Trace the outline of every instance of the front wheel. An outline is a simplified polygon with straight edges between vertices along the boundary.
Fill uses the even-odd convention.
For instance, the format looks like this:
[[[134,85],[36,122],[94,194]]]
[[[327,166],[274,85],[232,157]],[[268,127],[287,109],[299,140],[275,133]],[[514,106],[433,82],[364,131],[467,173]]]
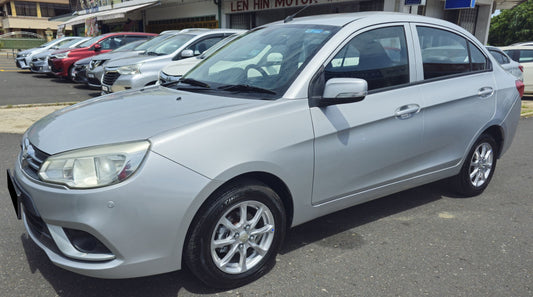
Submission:
[[[482,134],[471,149],[459,174],[451,179],[455,189],[459,194],[470,197],[478,195],[482,193],[488,185],[493,175],[496,166],[498,146],[496,142],[492,136],[488,134]]]
[[[185,262],[191,271],[201,280],[209,286],[220,288],[228,288],[237,287],[255,280],[267,272],[274,260],[283,238],[285,231],[286,219],[283,205],[278,194],[265,185],[258,182],[249,181],[235,184],[211,199],[206,206],[202,208],[193,222],[184,255]]]

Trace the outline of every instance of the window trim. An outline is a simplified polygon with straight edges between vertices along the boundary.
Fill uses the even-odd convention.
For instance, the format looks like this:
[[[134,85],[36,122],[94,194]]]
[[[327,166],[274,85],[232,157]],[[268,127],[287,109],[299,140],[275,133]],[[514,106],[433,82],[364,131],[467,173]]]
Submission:
[[[391,22],[389,23],[385,23],[363,27],[353,32],[349,35],[340,43],[336,47],[334,51],[333,51],[326,57],[310,80],[307,92],[309,104],[310,107],[317,106],[316,103],[322,98],[322,94],[315,94],[324,88],[323,87],[316,89],[316,84],[325,84],[324,72],[327,66],[345,46],[353,40],[357,36],[363,33],[377,29],[391,27],[403,27],[405,38],[408,63],[409,73],[409,81],[406,83],[381,88],[368,91],[368,95],[374,94],[411,86],[415,80],[416,64],[412,62],[416,59],[415,55],[413,51],[412,32],[409,22]]]
[[[415,86],[421,83],[431,82],[448,79],[488,72],[493,72],[493,63],[489,56],[488,50],[480,47],[477,40],[473,39],[462,32],[454,30],[451,28],[440,26],[428,23],[412,22],[410,24],[414,46],[414,50],[416,54],[417,61],[416,62],[417,68],[419,68],[419,72],[417,72],[417,79],[413,82]],[[471,65],[471,58],[470,45],[474,45],[483,55],[487,62],[487,68],[483,70],[472,71],[442,76],[426,79],[424,77],[422,54],[422,50],[420,46],[420,41],[418,37],[418,33],[417,26],[431,28],[448,32],[459,36],[463,38],[467,41],[467,45],[469,57],[469,62]]]

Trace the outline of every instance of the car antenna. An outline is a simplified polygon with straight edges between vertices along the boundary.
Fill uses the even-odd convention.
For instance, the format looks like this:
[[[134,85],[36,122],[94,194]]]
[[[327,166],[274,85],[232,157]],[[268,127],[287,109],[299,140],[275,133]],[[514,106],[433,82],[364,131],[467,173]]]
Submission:
[[[310,6],[309,4],[307,5],[293,14],[288,16],[284,19],[284,23],[287,23],[292,21],[294,17]]]

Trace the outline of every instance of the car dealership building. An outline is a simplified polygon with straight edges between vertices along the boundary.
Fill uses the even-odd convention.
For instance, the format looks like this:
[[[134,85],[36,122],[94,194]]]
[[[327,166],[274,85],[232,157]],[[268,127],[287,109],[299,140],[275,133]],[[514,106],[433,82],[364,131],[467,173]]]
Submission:
[[[143,31],[157,33],[166,30],[195,27],[212,28],[229,28],[248,29],[279,20],[298,12],[298,16],[302,16],[334,13],[368,11],[383,11],[402,12],[428,16],[448,20],[465,28],[476,36],[480,40],[486,43],[490,24],[490,17],[496,9],[509,9],[523,1],[517,0],[376,0],[158,0],[134,0],[130,1],[110,0],[78,0],[70,5],[76,10],[74,15],[65,19],[61,26],[67,27],[71,26],[77,35],[83,35],[89,25],[96,25],[101,32],[120,31]]]

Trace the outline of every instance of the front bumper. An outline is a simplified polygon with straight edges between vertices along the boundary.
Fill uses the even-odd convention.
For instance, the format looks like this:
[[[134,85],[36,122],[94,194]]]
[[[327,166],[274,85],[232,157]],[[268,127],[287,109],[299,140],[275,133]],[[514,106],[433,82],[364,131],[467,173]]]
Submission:
[[[103,94],[104,93],[111,93],[125,90],[134,89],[139,89],[151,84],[155,84],[158,78],[157,74],[150,74],[146,73],[131,75],[123,75],[119,74],[116,70],[106,70],[103,76],[101,84]]]
[[[181,258],[185,237],[190,223],[201,202],[197,202],[200,193],[211,181],[157,154],[149,152],[145,162],[134,175],[122,183],[97,189],[75,190],[60,186],[46,184],[32,178],[21,168],[20,155],[15,167],[9,187],[18,213],[24,220],[28,232],[37,245],[43,249],[54,264],[77,273],[100,278],[123,278],[143,276],[173,271],[181,268]],[[72,236],[72,232],[96,239],[104,247],[95,252],[80,251]]]
[[[47,61],[43,60],[39,60],[37,61],[32,61],[30,64],[30,70],[35,73],[49,73],[51,72]]]
[[[49,59],[49,66],[53,74],[60,77],[68,77],[69,75],[68,71],[69,71],[70,66],[76,61],[74,59],[64,58],[60,59]]]
[[[16,65],[18,68],[25,69],[30,69],[29,62],[26,58],[27,57],[17,57],[16,60]]]

